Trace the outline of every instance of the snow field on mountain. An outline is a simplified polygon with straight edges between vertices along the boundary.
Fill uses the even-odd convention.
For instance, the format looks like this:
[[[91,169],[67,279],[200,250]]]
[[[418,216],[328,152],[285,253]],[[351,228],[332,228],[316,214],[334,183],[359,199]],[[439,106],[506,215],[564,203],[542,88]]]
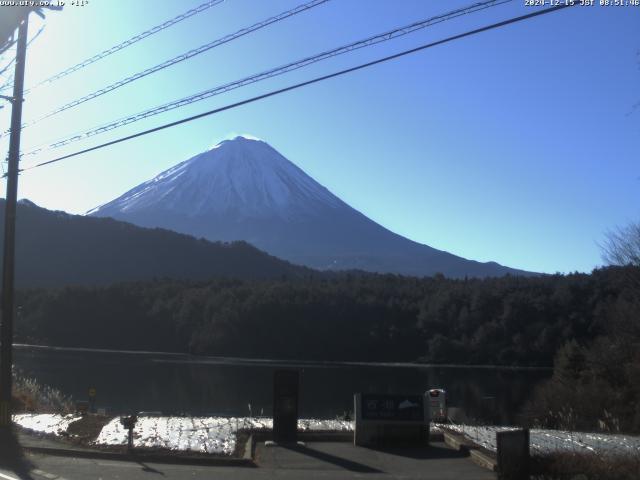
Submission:
[[[237,137],[232,140],[225,140],[211,149],[160,173],[152,179],[132,189],[113,201],[88,212],[100,216],[107,216],[116,213],[135,213],[150,208],[183,214],[192,217],[204,216],[211,212],[233,211],[241,215],[256,217],[269,217],[275,214],[285,218],[299,211],[312,211],[319,205],[340,206],[340,200],[265,142]]]

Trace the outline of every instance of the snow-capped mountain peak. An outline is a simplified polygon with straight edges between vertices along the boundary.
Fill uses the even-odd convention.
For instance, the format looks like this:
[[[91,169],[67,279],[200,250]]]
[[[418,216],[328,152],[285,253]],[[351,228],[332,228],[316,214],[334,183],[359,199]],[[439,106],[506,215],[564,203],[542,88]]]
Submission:
[[[90,214],[115,210],[122,212],[132,212],[152,206],[176,213],[182,213],[192,217],[215,213],[234,212],[242,216],[267,218],[275,215],[287,217],[316,209],[319,205],[338,207],[342,202],[265,142],[243,136],[220,142],[207,151],[197,155],[169,169],[126,193],[114,201],[88,212]]]

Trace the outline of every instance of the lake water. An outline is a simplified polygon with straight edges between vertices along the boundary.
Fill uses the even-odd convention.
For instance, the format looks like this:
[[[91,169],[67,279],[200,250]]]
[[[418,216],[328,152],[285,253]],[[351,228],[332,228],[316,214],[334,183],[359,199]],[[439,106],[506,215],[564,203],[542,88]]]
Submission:
[[[86,400],[89,388],[97,389],[96,406],[106,408],[111,415],[136,411],[159,411],[166,414],[217,415],[242,416],[253,415],[272,415],[273,372],[282,368],[299,370],[300,374],[300,417],[331,418],[353,410],[353,393],[386,393],[419,394],[430,388],[444,388],[447,392],[448,405],[462,409],[470,417],[498,423],[511,423],[537,384],[550,376],[550,371],[444,366],[420,366],[405,364],[295,363],[262,360],[201,357],[173,354],[44,348],[28,346],[15,346],[14,363],[23,374],[58,389],[77,400]]]

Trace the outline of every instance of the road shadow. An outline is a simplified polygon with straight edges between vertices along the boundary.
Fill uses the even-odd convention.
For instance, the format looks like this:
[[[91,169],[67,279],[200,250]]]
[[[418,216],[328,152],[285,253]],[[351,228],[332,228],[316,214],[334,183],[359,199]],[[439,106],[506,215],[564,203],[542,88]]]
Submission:
[[[155,469],[149,466],[143,462],[139,460],[135,460],[137,464],[138,464],[142,467],[142,471],[149,473],[160,474],[158,475],[165,476],[164,472]]]
[[[434,459],[450,459],[463,458],[468,457],[466,453],[448,448],[443,445],[431,444],[430,445],[418,446],[395,446],[391,447],[381,446],[377,447],[369,446],[364,448],[385,454],[421,460]]]
[[[289,450],[314,458],[323,462],[332,464],[353,472],[364,473],[385,473],[379,470],[364,464],[323,452],[299,445],[291,445],[278,445],[282,448]]]
[[[0,468],[12,471],[22,480],[36,480],[31,476],[30,471],[34,468],[33,464],[26,459],[16,433],[12,427],[4,429],[0,429]]]

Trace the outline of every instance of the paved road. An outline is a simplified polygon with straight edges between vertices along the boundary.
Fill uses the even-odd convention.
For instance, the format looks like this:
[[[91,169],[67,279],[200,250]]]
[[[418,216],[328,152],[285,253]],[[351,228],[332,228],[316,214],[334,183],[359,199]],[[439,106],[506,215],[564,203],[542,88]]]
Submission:
[[[463,480],[496,480],[494,474],[477,466],[467,458],[438,442],[427,449],[383,451],[355,447],[347,442],[318,442],[309,444],[305,447],[265,447],[261,443],[256,450],[256,467],[210,467],[158,464],[129,461],[110,461],[91,459],[81,459],[30,454],[25,457],[26,465],[22,465],[22,473],[12,468],[0,469],[0,480],[132,480],[160,478],[170,480],[194,479],[248,480],[275,479],[327,479],[336,480],[362,478],[377,480],[397,479],[410,480],[416,479]]]
[[[447,447],[442,442],[432,442],[429,448],[395,449],[377,450],[359,447],[347,442],[319,442],[309,443],[306,447],[286,448],[269,448],[260,443],[256,450],[256,461],[261,468],[278,472],[278,479],[284,474],[293,478],[320,478],[343,479],[363,478],[382,479],[414,479],[465,480],[470,479],[487,480],[497,478],[494,474],[476,465],[467,457]]]

